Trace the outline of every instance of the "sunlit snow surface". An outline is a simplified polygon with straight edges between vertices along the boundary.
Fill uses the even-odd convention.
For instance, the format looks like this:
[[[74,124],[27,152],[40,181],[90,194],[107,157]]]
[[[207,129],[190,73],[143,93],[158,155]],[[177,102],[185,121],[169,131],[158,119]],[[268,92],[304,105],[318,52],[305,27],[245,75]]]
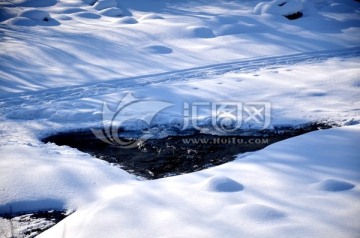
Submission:
[[[109,0],[99,1],[16,0],[0,2],[0,207],[0,213],[42,210],[64,210],[76,211],[39,237],[287,237],[356,237],[360,232],[359,225],[359,153],[360,117],[359,2],[351,0],[287,1],[291,10],[302,11],[303,17],[291,21],[283,16],[283,10],[273,10],[286,1],[212,1]],[[84,128],[96,128],[102,125],[103,102],[107,102],[111,110],[129,93],[144,100],[164,101],[173,105],[157,115],[150,126],[176,125],[183,120],[184,103],[205,102],[271,102],[271,125],[295,125],[312,121],[335,122],[344,127],[314,132],[277,143],[257,152],[239,155],[235,161],[194,173],[151,181],[142,181],[122,170],[69,147],[42,143],[40,139],[58,132]],[[130,113],[142,120],[149,116],[145,108]],[[200,121],[212,113],[206,108],[197,115]],[[128,122],[127,129],[137,129],[137,125]],[[8,227],[0,227],[0,234]]]

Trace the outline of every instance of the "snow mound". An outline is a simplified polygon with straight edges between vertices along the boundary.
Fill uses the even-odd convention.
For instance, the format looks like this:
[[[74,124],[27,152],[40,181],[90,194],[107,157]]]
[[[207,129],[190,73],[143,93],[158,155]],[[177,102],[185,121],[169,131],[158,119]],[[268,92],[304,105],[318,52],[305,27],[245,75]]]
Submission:
[[[143,16],[139,19],[142,20],[147,20],[160,19],[164,19],[164,18],[158,15],[154,14],[147,14]]]
[[[108,8],[100,11],[99,13],[102,15],[111,17],[115,17],[122,16],[124,12],[120,8],[114,7],[110,8]]]
[[[211,38],[215,37],[215,35],[211,29],[207,27],[203,26],[191,26],[186,28],[190,36],[198,38]]]
[[[120,19],[116,20],[116,23],[125,24],[135,24],[139,22],[135,19],[131,17],[126,16],[128,17],[124,17]]]
[[[257,204],[243,204],[245,205],[241,205],[239,210],[240,214],[245,217],[252,220],[264,222],[268,222],[280,219],[286,217],[285,213],[268,206]]]
[[[256,5],[254,9],[254,13],[258,15],[265,14],[277,15],[284,16],[290,16],[304,12],[303,11],[303,4],[301,0],[274,0],[270,2],[262,2]]]
[[[154,54],[168,54],[172,53],[172,49],[161,45],[150,45],[145,47],[144,46],[144,50],[149,53]]]
[[[6,21],[5,23],[10,25],[25,26],[34,26],[36,25],[35,21],[34,21],[31,19],[23,17],[15,17],[17,18],[12,18]]]
[[[321,182],[316,185],[316,188],[320,190],[332,192],[336,192],[349,190],[355,187],[355,185],[351,183],[344,181],[333,179],[328,179]]]
[[[102,17],[98,14],[89,12],[79,12],[81,13],[76,13],[75,16],[88,19],[98,19]]]
[[[203,182],[203,187],[206,191],[217,192],[236,192],[241,191],[244,189],[243,185],[234,180],[229,178],[225,176],[213,176]]]
[[[60,23],[54,19],[52,19],[49,13],[45,11],[40,10],[31,8],[32,9],[27,9],[20,12],[17,16],[6,21],[6,23],[11,25],[26,26],[33,26],[37,25],[50,26],[55,26],[60,25]]]
[[[22,17],[38,21],[49,21],[50,19],[51,18],[49,13],[48,12],[36,9],[28,9],[23,11],[18,14],[18,17]]]
[[[100,10],[98,11],[108,8],[117,7],[117,1],[115,0],[98,0],[94,5],[93,7],[97,10]]]

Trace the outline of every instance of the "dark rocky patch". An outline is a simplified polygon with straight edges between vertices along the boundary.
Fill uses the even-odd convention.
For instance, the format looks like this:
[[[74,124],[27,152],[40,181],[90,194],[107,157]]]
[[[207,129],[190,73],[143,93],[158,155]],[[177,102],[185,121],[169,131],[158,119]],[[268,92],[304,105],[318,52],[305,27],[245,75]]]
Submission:
[[[66,211],[61,211],[52,210],[48,211],[39,211],[31,213],[14,213],[0,214],[0,218],[6,219],[0,224],[2,224],[1,228],[0,233],[5,235],[5,237],[24,237],[31,238],[36,236],[55,225],[69,215]]]
[[[301,12],[297,12],[289,15],[285,15],[286,18],[290,20],[293,20],[301,18],[303,15],[303,13]]]

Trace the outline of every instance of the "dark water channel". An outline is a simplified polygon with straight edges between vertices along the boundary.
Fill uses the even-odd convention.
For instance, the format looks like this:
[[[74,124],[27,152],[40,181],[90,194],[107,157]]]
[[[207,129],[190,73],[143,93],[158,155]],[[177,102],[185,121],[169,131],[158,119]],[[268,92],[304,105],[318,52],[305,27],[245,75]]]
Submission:
[[[179,134],[160,139],[149,139],[134,148],[128,149],[121,148],[118,146],[106,143],[99,139],[89,130],[62,133],[45,138],[43,142],[52,142],[58,145],[67,145],[118,166],[128,172],[147,179],[155,179],[189,173],[222,164],[234,160],[238,154],[260,150],[273,143],[292,137],[316,130],[329,128],[330,126],[323,124],[314,123],[293,127],[278,127],[272,130],[254,131],[242,131],[235,135],[218,135],[204,134],[197,131],[190,131],[179,136]],[[131,142],[135,138],[131,138],[131,133],[126,133],[126,137],[119,134],[120,138]]]

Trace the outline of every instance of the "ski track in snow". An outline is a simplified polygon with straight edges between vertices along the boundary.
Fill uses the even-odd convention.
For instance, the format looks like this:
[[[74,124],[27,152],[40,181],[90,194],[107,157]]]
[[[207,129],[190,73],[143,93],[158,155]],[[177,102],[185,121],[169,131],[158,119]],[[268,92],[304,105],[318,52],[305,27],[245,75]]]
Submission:
[[[25,93],[21,93],[16,95],[7,95],[0,99],[0,115],[6,115],[6,112],[30,105],[40,105],[50,103],[53,101],[61,101],[72,100],[81,98],[106,94],[114,92],[117,90],[131,90],[148,85],[152,85],[169,82],[176,82],[207,78],[231,72],[247,73],[256,71],[260,69],[274,69],[286,66],[294,65],[300,63],[307,63],[309,64],[324,61],[331,58],[347,58],[360,56],[360,46],[348,48],[324,51],[295,54],[244,60],[199,67],[162,73],[110,80],[106,82],[97,82],[93,84],[89,84],[76,86],[51,89]]]

